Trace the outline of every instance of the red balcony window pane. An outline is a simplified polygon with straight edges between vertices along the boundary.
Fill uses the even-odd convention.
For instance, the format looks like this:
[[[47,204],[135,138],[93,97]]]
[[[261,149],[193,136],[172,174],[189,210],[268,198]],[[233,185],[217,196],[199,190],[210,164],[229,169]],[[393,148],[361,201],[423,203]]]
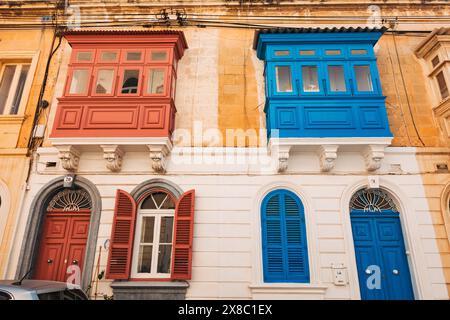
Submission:
[[[121,58],[120,63],[125,64],[143,64],[145,55],[144,55],[142,50],[124,49],[126,50],[122,50]]]
[[[168,55],[167,51],[161,51],[153,50],[155,51],[151,51],[150,56],[151,54],[151,61],[154,62],[166,62],[168,59]]]
[[[94,61],[95,54],[95,50],[94,50],[76,49],[78,50],[74,50],[74,52],[72,56],[72,63],[81,63],[79,64],[93,63]]]
[[[115,75],[116,74],[115,69],[99,69],[97,72],[95,88],[95,94],[98,95],[109,95],[113,94]]]
[[[146,94],[164,94],[165,92],[166,74],[166,69],[162,68],[153,68],[149,69]]]
[[[90,74],[90,70],[88,69],[75,69],[72,74],[72,77],[69,89],[69,94],[72,95],[87,95],[87,93],[89,86]]]
[[[130,51],[132,52],[127,52],[126,59],[128,61],[134,61],[132,62],[140,61],[142,58],[142,53],[140,52],[136,52]]]
[[[139,69],[124,69],[123,72],[122,80],[121,85],[121,94],[127,95],[128,94],[138,94],[141,80],[140,78],[141,74]]]
[[[117,63],[118,61],[119,56],[119,52],[117,51],[101,51],[100,54],[100,62],[105,63]]]

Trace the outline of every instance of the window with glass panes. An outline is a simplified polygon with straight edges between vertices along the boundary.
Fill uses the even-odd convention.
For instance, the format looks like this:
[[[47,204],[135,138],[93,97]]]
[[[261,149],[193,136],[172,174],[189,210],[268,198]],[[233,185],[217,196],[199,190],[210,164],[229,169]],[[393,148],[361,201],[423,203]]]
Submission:
[[[166,278],[170,277],[170,273],[172,252],[175,206],[174,198],[168,193],[164,191],[154,191],[147,196],[142,202],[138,209],[133,254],[132,278]]]
[[[141,96],[170,97],[175,90],[172,86],[176,84],[174,80],[175,76],[172,55],[173,51],[167,48],[123,49],[99,48],[95,49],[76,49],[73,54],[67,83],[66,96],[85,96],[106,97],[110,96],[131,97]]]
[[[5,63],[0,65],[0,115],[15,115],[19,113],[20,107],[24,100],[26,83],[29,75],[30,65],[29,63]]]
[[[335,46],[318,45],[313,48],[306,46],[294,46],[272,50],[268,60],[268,77],[270,94],[274,96],[335,96],[344,95],[351,96],[380,95],[380,90],[375,58],[370,48],[345,45]]]

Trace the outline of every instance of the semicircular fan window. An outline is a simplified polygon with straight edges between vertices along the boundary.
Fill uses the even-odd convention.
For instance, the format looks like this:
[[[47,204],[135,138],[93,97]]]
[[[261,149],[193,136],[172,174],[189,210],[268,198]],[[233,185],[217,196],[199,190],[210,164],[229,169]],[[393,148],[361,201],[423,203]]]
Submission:
[[[57,210],[68,211],[72,211],[76,212],[82,210],[86,210],[86,209],[90,210],[92,206],[91,200],[89,195],[86,191],[81,189],[75,190],[70,189],[66,189],[57,193],[50,202],[47,209],[48,211]]]
[[[384,191],[380,189],[364,189],[358,191],[352,198],[350,202],[350,210],[357,210],[367,212],[378,212],[387,211],[398,212],[397,208],[394,202],[390,196]]]

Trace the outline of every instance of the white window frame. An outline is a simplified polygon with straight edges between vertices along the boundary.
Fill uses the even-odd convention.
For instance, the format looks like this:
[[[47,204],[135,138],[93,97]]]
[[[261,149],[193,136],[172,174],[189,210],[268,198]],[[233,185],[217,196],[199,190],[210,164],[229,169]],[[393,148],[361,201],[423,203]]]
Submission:
[[[39,58],[40,51],[0,51],[0,80],[3,75],[4,66],[14,64],[29,64],[30,66],[25,84],[22,95],[22,98],[18,110],[16,114],[9,114],[9,110],[6,106],[4,111],[0,115],[1,118],[10,117],[24,116],[25,112],[26,106],[29,100],[30,92],[35,75]],[[10,100],[14,96],[9,93],[8,98],[7,107]],[[21,62],[17,63],[17,61],[22,61],[26,60],[28,62]],[[16,75],[21,74],[16,71]],[[14,78],[12,87],[13,89],[14,85]],[[18,75],[17,80],[18,82]]]
[[[171,273],[157,273],[157,267],[159,255],[160,235],[161,219],[164,217],[173,217],[175,221],[175,209],[139,209],[137,216],[136,227],[132,257],[132,264],[131,277],[138,279],[150,278],[159,279],[167,279],[171,277]],[[141,243],[143,217],[155,217],[154,228],[151,269],[152,272],[148,273],[138,273],[139,254]],[[173,251],[173,239],[175,232],[175,225],[173,225],[172,238],[171,263],[172,263]]]
[[[11,114],[12,107],[12,103],[15,97],[15,93],[16,93],[21,73],[24,66],[29,66],[31,69],[31,62],[24,62],[12,63],[6,62],[8,63],[3,63],[0,72],[0,83],[3,78],[5,70],[8,66],[16,66],[7,97],[4,110],[2,115],[14,115],[18,114],[19,110],[25,95],[25,87],[28,80],[29,74],[30,69],[28,71],[27,76],[20,100],[19,108],[17,109],[17,113]]]

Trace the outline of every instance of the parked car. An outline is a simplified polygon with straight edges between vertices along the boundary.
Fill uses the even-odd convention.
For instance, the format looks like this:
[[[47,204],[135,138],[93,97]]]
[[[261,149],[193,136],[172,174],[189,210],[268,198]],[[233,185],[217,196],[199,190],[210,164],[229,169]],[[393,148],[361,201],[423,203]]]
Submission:
[[[7,280],[0,280],[0,301],[3,300],[88,300],[87,296],[79,286],[72,285],[69,287],[67,283],[62,282],[38,280],[25,280],[21,281]]]

